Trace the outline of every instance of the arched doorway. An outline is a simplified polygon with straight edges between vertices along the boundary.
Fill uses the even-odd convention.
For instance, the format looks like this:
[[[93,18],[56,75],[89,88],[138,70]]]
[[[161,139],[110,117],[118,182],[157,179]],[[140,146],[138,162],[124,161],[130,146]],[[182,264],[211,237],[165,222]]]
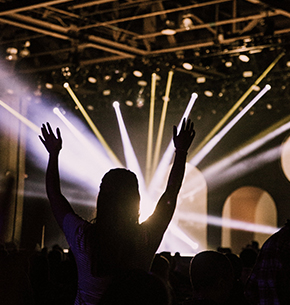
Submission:
[[[282,169],[287,179],[290,181],[290,161],[289,163],[290,157],[290,137],[288,137],[284,142],[282,146],[281,155],[281,163]]]
[[[271,196],[265,191],[259,188],[250,186],[246,186],[238,189],[231,194],[227,199],[224,205],[222,213],[223,224],[222,229],[222,247],[230,247],[234,253],[239,254],[243,247],[255,240],[261,246],[268,237],[276,231],[277,221],[277,211],[276,206]]]

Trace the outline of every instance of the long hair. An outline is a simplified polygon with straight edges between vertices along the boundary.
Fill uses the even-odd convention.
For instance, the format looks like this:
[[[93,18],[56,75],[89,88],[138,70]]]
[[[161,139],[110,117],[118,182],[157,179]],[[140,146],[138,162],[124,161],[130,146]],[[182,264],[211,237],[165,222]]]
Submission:
[[[97,201],[97,216],[93,224],[90,228],[88,234],[88,241],[91,253],[92,274],[95,276],[102,276],[111,275],[118,271],[126,268],[133,263],[131,259],[136,253],[136,237],[138,230],[139,207],[140,197],[138,187],[138,182],[135,174],[127,169],[116,168],[111,170],[105,174],[102,180]]]

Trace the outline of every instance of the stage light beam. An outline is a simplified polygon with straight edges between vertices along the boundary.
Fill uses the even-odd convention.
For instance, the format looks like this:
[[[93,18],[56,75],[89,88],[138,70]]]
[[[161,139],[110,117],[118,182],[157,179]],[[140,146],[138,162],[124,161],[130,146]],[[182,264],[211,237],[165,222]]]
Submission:
[[[161,115],[158,133],[157,137],[155,150],[154,154],[152,170],[153,172],[156,170],[159,158],[161,146],[163,135],[164,127],[165,123],[166,115],[169,99],[170,90],[172,82],[173,72],[174,71],[169,71],[168,76],[167,84],[165,93],[163,106]]]
[[[151,175],[152,157],[153,141],[153,137],[154,117],[155,100],[156,82],[156,77],[157,77],[156,73],[153,73],[151,77],[151,86],[150,107],[149,115],[148,134],[147,146],[146,167],[146,171],[145,175],[146,185],[148,185]]]
[[[250,94],[259,84],[267,75],[274,67],[278,62],[285,54],[283,51],[282,53],[278,55],[275,59],[265,70],[242,96],[236,103],[227,113],[223,118],[211,131],[198,146],[194,149],[192,153],[190,154],[189,159],[192,159],[210,140],[222,127],[226,122],[240,106]]]
[[[40,130],[40,128],[26,118],[22,115],[9,106],[4,102],[1,99],[0,102],[0,106],[2,106],[4,108],[17,118],[28,127],[38,134],[39,134]]]
[[[105,149],[107,153],[112,160],[118,167],[122,167],[122,164],[109,146],[95,125],[78,99],[71,88],[68,82],[67,82],[63,84],[64,87],[68,92],[73,100],[76,104],[86,120],[90,127]]]
[[[165,176],[167,172],[167,169],[172,159],[173,154],[175,149],[173,143],[173,142],[172,138],[157,168],[154,173],[153,177],[150,183],[149,190],[149,194],[150,194],[159,187]],[[188,117],[193,107],[198,96],[196,93],[193,93],[181,119],[178,125],[177,130],[179,133],[183,120]]]
[[[250,108],[254,106],[257,101],[268,91],[271,89],[271,86],[267,84],[263,89],[246,107],[235,117],[208,142],[207,143],[190,161],[191,165],[197,166],[205,157],[217,144],[230,130],[245,114]]]

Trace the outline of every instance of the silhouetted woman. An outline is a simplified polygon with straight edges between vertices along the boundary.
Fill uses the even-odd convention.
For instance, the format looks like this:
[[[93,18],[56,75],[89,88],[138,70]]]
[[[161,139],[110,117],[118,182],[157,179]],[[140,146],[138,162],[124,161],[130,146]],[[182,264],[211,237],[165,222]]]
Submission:
[[[77,215],[61,192],[58,165],[58,158],[62,145],[61,133],[58,127],[56,130],[57,136],[55,136],[49,123],[41,127],[42,135],[41,140],[49,153],[49,158],[46,176],[46,189],[53,213],[59,225],[63,231],[75,257],[78,269],[78,289],[75,304],[97,304],[112,276],[120,272],[133,269],[141,269],[149,271],[152,260],[173,215],[175,209],[177,198],[183,179],[185,168],[187,152],[195,135],[192,122],[184,120],[178,136],[176,126],[173,127],[173,141],[176,148],[174,162],[169,177],[166,189],[158,202],[154,212],[147,220],[140,224],[138,223],[140,198],[137,179],[134,173],[126,169],[121,168],[113,169],[104,175],[100,187],[97,203],[97,216],[94,223],[89,223]]]

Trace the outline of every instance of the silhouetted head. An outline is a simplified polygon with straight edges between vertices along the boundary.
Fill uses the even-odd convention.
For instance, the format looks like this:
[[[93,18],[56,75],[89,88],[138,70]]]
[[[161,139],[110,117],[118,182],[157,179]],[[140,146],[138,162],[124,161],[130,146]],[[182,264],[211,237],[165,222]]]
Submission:
[[[102,180],[98,197],[97,204],[97,218],[98,220],[110,218],[111,221],[118,220],[123,220],[126,222],[137,223],[138,221],[139,214],[140,196],[138,188],[138,181],[136,175],[132,172],[126,169],[121,168],[117,168],[111,170],[105,174]]]
[[[161,279],[154,275],[143,270],[134,269],[132,270],[128,270],[121,273],[114,277],[111,283],[108,287],[99,303],[101,305],[113,305],[117,304],[136,305],[167,305],[171,304],[171,298],[170,293],[166,285]]]
[[[229,260],[224,254],[214,251],[204,251],[199,253],[191,260],[190,269],[190,275],[191,281],[195,296],[199,298],[205,299],[212,300],[219,303],[222,303],[229,298],[231,289],[232,289],[234,277],[233,270],[231,264]]]

